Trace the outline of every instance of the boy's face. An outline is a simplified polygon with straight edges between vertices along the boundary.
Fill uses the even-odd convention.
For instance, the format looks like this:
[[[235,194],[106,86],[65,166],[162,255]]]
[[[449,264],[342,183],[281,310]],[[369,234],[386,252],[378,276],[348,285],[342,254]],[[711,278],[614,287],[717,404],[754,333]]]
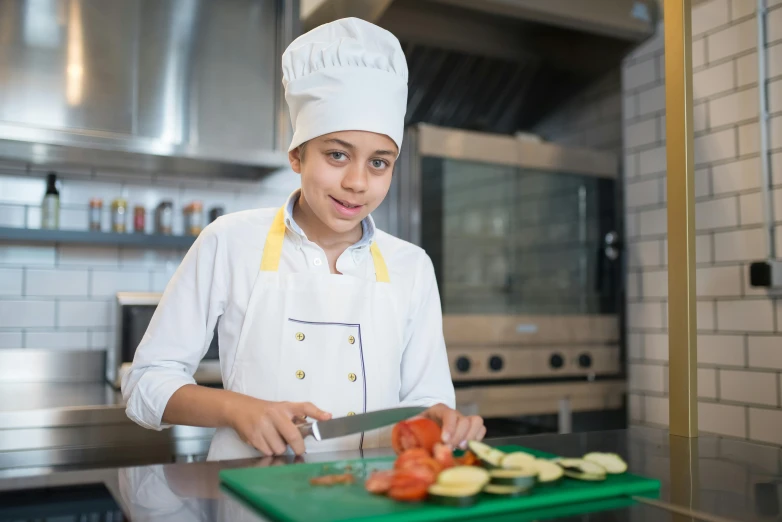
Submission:
[[[351,232],[365,218],[380,205],[389,190],[394,165],[397,155],[397,145],[388,136],[365,131],[340,131],[315,138],[289,153],[289,159],[293,170],[301,175],[301,186],[305,201],[319,219],[332,230],[338,233]]]

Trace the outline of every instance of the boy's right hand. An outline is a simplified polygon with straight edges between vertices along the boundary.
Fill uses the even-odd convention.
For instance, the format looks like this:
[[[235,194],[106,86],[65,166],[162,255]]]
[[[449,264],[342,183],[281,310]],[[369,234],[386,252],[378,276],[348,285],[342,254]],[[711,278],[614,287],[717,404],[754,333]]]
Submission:
[[[265,455],[281,455],[285,453],[286,447],[289,446],[297,456],[305,453],[305,445],[299,430],[294,423],[294,419],[299,422],[306,417],[323,421],[331,418],[331,414],[323,411],[310,402],[278,402],[266,401],[247,396],[238,396],[229,407],[228,419],[231,427],[235,430],[243,441],[257,449]]]

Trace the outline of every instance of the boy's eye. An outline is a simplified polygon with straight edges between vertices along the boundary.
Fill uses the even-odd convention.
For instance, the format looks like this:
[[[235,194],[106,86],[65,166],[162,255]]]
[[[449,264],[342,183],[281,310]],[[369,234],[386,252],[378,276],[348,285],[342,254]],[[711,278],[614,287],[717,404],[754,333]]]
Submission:
[[[330,154],[332,158],[333,159],[339,161],[345,158],[345,154],[341,152],[332,152]]]
[[[386,162],[382,160],[376,159],[371,161],[371,165],[372,163],[373,168],[379,169],[384,167],[386,164]]]

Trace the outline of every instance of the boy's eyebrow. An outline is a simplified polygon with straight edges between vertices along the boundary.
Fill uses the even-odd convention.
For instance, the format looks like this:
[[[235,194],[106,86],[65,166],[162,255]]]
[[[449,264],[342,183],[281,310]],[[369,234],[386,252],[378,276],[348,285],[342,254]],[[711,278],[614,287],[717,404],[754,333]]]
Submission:
[[[386,150],[378,150],[374,153],[377,155],[390,156],[396,156],[396,153],[392,151]]]
[[[352,144],[346,141],[336,138],[330,138],[322,141],[325,143],[335,143],[343,147],[354,151],[356,147]],[[388,156],[396,156],[396,152],[388,150],[381,150],[375,150],[375,155]]]

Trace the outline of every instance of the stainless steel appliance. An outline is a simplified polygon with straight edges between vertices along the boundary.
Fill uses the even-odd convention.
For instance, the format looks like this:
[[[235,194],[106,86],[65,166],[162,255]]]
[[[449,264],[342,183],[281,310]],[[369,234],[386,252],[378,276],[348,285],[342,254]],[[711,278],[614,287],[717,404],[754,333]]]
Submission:
[[[389,229],[423,247],[432,259],[441,295],[447,349],[459,405],[488,417],[560,413],[560,429],[567,432],[572,412],[622,408],[625,386],[620,334],[620,254],[615,188],[618,165],[616,157],[607,153],[559,146],[527,137],[504,136],[419,125],[408,130],[397,177],[388,202],[380,213]]]
[[[162,295],[158,293],[120,292],[116,294],[116,336],[107,353],[106,379],[116,387],[120,386],[123,375],[129,370],[135,351],[144,335]],[[210,347],[199,365],[194,377],[199,384],[208,385],[222,385],[222,379],[220,370],[217,329],[215,328]]]

